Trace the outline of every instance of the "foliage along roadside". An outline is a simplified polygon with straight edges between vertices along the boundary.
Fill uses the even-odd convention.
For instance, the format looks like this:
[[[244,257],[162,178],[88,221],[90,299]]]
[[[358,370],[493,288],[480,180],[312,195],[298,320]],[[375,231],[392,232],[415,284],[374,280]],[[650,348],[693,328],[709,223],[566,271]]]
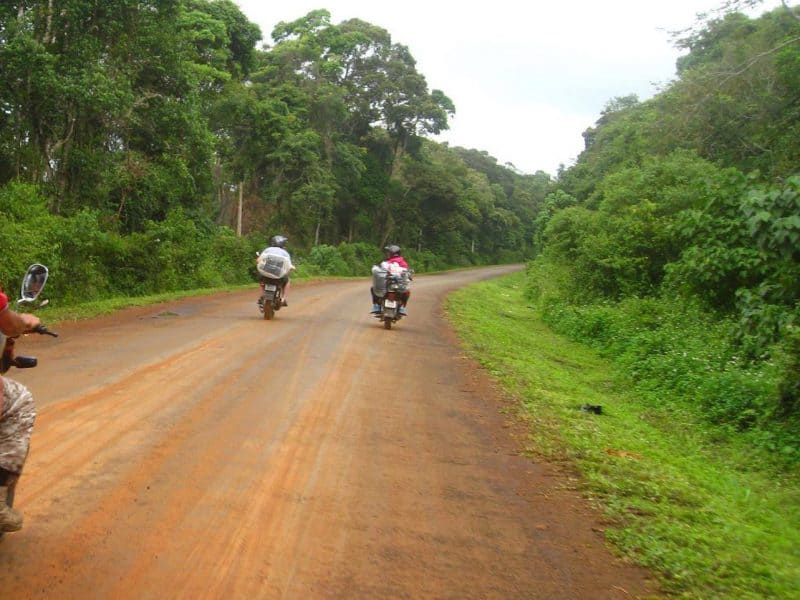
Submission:
[[[157,274],[135,250],[160,258],[149,243],[160,234],[154,226],[180,210],[204,233],[219,224],[267,239],[277,231],[289,235],[296,249],[361,242],[379,247],[390,241],[431,253],[444,263],[466,266],[476,260],[521,260],[530,245],[533,209],[552,179],[545,173],[527,176],[502,166],[484,152],[452,148],[426,138],[446,130],[456,107],[442,90],[430,89],[410,50],[381,27],[355,18],[332,24],[329,10],[315,10],[262,33],[231,0],[67,0],[57,3],[35,0],[0,4],[0,190],[17,182],[34,186],[51,214],[83,220],[77,234],[134,238],[126,252],[133,263],[118,274],[150,285],[150,278],[166,277],[157,287],[172,286],[182,273]],[[204,280],[219,277],[205,264],[200,277]],[[0,243],[3,256],[16,246]],[[104,282],[86,281],[87,288]]]
[[[737,434],[789,464],[800,461],[800,176],[796,173],[800,122],[797,100],[800,87],[800,9],[785,4],[755,19],[733,12],[711,19],[677,43],[688,52],[678,62],[678,78],[651,99],[640,103],[634,95],[611,100],[595,125],[583,134],[587,145],[573,166],[560,172],[555,191],[548,194],[536,216],[535,257],[529,272],[528,294],[555,328],[592,345],[623,363],[656,398],[703,413],[705,420],[727,436]]]
[[[529,453],[579,470],[583,487],[609,521],[605,536],[625,555],[660,574],[664,591],[688,598],[792,598],[800,586],[800,490],[797,477],[774,466],[771,453],[749,448],[736,437],[721,436],[693,411],[671,404],[670,396],[641,391],[625,369],[599,356],[597,352],[554,333],[528,304],[524,273],[480,284],[456,292],[448,301],[448,315],[471,352],[518,402],[520,413],[530,427]],[[601,416],[579,410],[584,404],[602,405]]]
[[[28,184],[15,183],[0,190],[0,212],[6,217],[0,221],[0,247],[10,248],[0,266],[0,283],[4,289],[14,291],[29,263],[39,262],[49,267],[48,295],[58,307],[75,307],[94,302],[104,302],[110,306],[130,305],[131,299],[170,294],[177,296],[199,290],[226,288],[256,282],[255,255],[268,243],[259,235],[238,237],[229,228],[200,223],[181,209],[170,211],[162,222],[146,222],[143,232],[126,234],[104,230],[99,226],[100,214],[87,209],[73,216],[51,215],[46,207],[46,199],[38,193],[36,187]],[[371,267],[382,259],[382,251],[370,243],[342,243],[336,246],[322,244],[307,250],[292,248],[290,239],[290,249],[298,269],[293,277],[304,278],[320,276],[369,276]],[[433,252],[410,250],[404,253],[416,271],[421,273],[444,269],[449,266]]]
[[[425,138],[446,128],[455,108],[442,91],[429,89],[408,48],[393,41],[386,30],[354,18],[334,25],[327,10],[318,10],[274,28],[271,48],[255,48],[261,33],[230,0],[107,1],[70,0],[61,8],[41,0],[0,5],[0,158],[0,282],[10,285],[32,259],[54,265],[53,290],[64,302],[241,283],[252,279],[252,255],[276,230],[289,234],[302,272],[366,272],[363,259],[390,238],[404,246],[418,270],[534,258],[539,281],[531,283],[532,294],[555,311],[577,315],[627,302],[648,301],[696,305],[725,340],[725,376],[706,383],[714,391],[699,398],[711,421],[736,429],[770,433],[760,442],[790,456],[798,447],[791,437],[800,414],[800,184],[795,174],[800,144],[800,21],[797,9],[785,5],[756,19],[733,13],[714,18],[678,42],[688,52],[678,63],[678,78],[648,102],[629,96],[611,100],[595,125],[584,133],[586,147],[572,167],[561,169],[555,182],[545,172],[526,177],[482,152],[451,147]],[[776,401],[752,374],[775,369],[781,372]],[[238,197],[242,197],[244,238],[232,235]]]
[[[754,182],[732,169],[721,169],[688,152],[675,152],[666,157],[646,159],[640,167],[627,167],[606,176],[598,186],[595,206],[571,202],[552,212],[541,232],[541,252],[530,265],[527,290],[530,300],[540,307],[547,322],[559,331],[587,343],[627,365],[629,372],[658,396],[668,394],[672,405],[682,404],[703,412],[708,423],[748,434],[748,440],[782,455],[788,461],[800,461],[800,219],[800,178],[791,177],[784,184],[768,186]]]

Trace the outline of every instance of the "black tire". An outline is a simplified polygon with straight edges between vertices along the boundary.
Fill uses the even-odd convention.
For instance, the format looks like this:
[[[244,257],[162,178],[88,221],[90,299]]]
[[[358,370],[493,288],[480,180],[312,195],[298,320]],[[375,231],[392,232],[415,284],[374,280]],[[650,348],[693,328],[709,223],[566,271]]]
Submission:
[[[383,322],[385,330],[390,330],[392,326],[392,319],[387,317],[387,319],[386,317]]]
[[[263,314],[264,320],[272,320],[274,315],[274,309],[271,301],[267,301],[264,305],[264,312]]]

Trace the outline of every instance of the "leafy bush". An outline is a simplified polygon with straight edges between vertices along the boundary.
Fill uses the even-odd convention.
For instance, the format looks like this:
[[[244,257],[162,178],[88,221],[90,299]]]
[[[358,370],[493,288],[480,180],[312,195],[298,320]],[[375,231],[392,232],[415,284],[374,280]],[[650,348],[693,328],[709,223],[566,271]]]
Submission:
[[[778,412],[779,416],[790,419],[796,423],[800,420],[800,326],[788,326],[786,334],[776,353],[776,360],[779,370],[780,378],[778,386],[779,399]]]
[[[327,245],[320,245],[312,248],[305,262],[305,266],[315,274],[320,275],[344,275],[349,274],[350,268],[343,258],[336,247]]]
[[[753,184],[736,171],[730,170],[719,184],[711,201],[701,209],[685,211],[674,227],[687,244],[679,259],[667,267],[666,287],[694,294],[713,308],[727,312],[739,312],[739,339],[749,356],[754,359],[766,356],[769,348],[782,338],[788,326],[800,323],[797,306],[800,301],[800,177],[791,177],[784,184],[768,186]]]
[[[340,275],[364,276],[368,276],[372,266],[381,260],[382,256],[381,251],[372,244],[364,243],[343,243],[336,247],[342,259],[348,266],[348,271]]]
[[[654,157],[644,160],[641,166],[621,168],[602,179],[589,201],[582,205],[573,205],[568,194],[550,194],[537,221],[547,227],[536,236],[541,253],[570,268],[573,273],[571,286],[580,296],[611,299],[656,294],[669,264],[678,259],[682,250],[693,243],[692,239],[681,236],[675,225],[683,211],[704,206],[716,191],[715,181],[721,177],[719,169],[689,152],[677,151],[663,157]]]
[[[142,296],[156,292],[155,283],[159,278],[159,274],[162,269],[162,262],[157,247],[158,243],[153,235],[146,233],[135,233],[119,238],[119,246],[117,256],[109,258],[117,264],[114,273],[114,295],[123,296]]]
[[[113,277],[119,264],[116,244],[112,235],[101,230],[98,223],[99,214],[95,211],[83,210],[72,217],[60,219],[58,225],[53,232],[53,237],[58,247],[58,252],[46,262],[51,269],[52,274],[48,284],[51,293],[58,303],[72,304],[104,298],[113,295]]]
[[[49,215],[44,197],[37,186],[15,182],[0,188],[0,251],[4,257],[0,267],[0,284],[11,295],[15,294],[22,277],[29,264],[36,262],[49,264],[52,256],[57,255],[57,244],[52,233],[57,222],[56,218]]]
[[[746,190],[747,181],[743,174],[732,169],[727,171],[717,183],[713,194],[705,205],[683,211],[673,225],[673,229],[683,248],[680,257],[667,267],[666,286],[696,295],[713,308],[729,310],[734,306],[736,290],[753,285],[758,279],[758,254],[753,245],[741,212],[741,200]]]
[[[47,200],[41,193],[38,186],[17,181],[13,181],[0,188],[0,211],[4,220],[18,222],[33,222],[50,216],[47,207]]]
[[[784,344],[779,365],[769,361],[752,362],[746,359],[736,338],[737,324],[735,319],[721,319],[715,314],[706,312],[698,305],[679,298],[629,298],[618,303],[577,304],[566,301],[551,284],[559,276],[557,268],[549,272],[538,258],[528,269],[527,294],[541,310],[545,320],[554,330],[593,347],[614,360],[621,372],[627,375],[642,394],[660,408],[678,407],[690,409],[711,424],[755,432],[754,439],[769,440],[769,445],[800,446],[800,433],[785,428],[781,422],[788,414],[797,415],[797,367],[800,362],[800,342]],[[773,432],[768,436],[761,436],[760,432]]]
[[[442,257],[428,250],[417,251],[412,249],[405,250],[405,257],[411,268],[418,273],[428,272],[444,270],[450,266]]]
[[[15,289],[28,264],[39,261],[49,267],[51,274],[48,284],[48,296],[60,305],[67,305],[120,296],[137,296],[162,292],[249,282],[254,279],[253,266],[255,240],[236,237],[230,229],[200,225],[182,210],[171,211],[163,222],[149,222],[145,231],[124,235],[104,230],[99,211],[83,210],[67,218],[48,215],[43,201],[33,186],[13,185],[0,189],[0,205],[10,216],[0,221],[0,248],[6,257],[0,267],[0,275],[9,289]],[[29,213],[24,208],[28,203],[33,207]]]
[[[298,275],[307,276],[319,275],[338,276],[361,276],[368,277],[372,266],[383,260],[383,254],[380,249],[371,244],[363,243],[343,243],[338,246],[320,245],[312,248],[307,256],[298,256],[296,261],[298,268]],[[413,250],[404,251],[403,254],[412,269],[419,273],[434,270],[446,269],[449,265],[440,257],[429,251],[417,252]]]
[[[255,274],[251,275],[256,249],[261,250],[256,243],[255,239],[237,237],[234,231],[225,226],[214,231],[213,236],[210,240],[209,264],[219,281],[217,285],[245,283]]]

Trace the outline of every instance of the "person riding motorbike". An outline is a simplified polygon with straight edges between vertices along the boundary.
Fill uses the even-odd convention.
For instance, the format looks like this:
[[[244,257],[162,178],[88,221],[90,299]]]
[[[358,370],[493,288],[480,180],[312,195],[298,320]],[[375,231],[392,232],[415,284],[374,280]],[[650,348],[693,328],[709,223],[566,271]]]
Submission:
[[[291,262],[291,257],[285,247],[288,242],[288,237],[281,235],[275,235],[270,240],[270,245],[260,253],[257,262],[262,260],[268,255],[275,255],[283,257],[289,260],[290,264],[290,272],[295,270],[295,266]],[[259,284],[263,293],[265,283],[278,281],[281,286],[281,290],[282,306],[288,306],[286,299],[289,286],[289,276],[287,275],[278,279],[271,278],[259,273]],[[262,301],[262,296],[260,296],[257,302],[260,305]]]
[[[21,514],[6,504],[8,488],[20,475],[29,449],[30,439],[36,414],[32,395],[24,385],[5,377],[0,377],[2,392],[0,399],[0,531],[7,532],[18,531],[22,527],[23,519]],[[33,330],[42,323],[35,315],[16,312],[8,308],[8,297],[0,289],[0,331],[7,336],[14,337]]]
[[[378,267],[383,270],[388,271],[397,270],[408,271],[409,267],[406,261],[402,255],[400,246],[393,244],[389,244],[383,248],[385,259]],[[406,308],[410,295],[410,290],[399,294],[401,305],[398,312],[403,316],[407,316]],[[380,300],[376,295],[374,290],[371,286],[371,292],[373,305],[371,312],[376,313],[381,312]]]

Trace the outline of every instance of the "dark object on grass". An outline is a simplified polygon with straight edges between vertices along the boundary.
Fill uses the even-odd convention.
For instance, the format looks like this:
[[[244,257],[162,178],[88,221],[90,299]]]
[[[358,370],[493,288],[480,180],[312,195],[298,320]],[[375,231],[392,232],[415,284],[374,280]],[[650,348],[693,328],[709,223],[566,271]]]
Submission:
[[[586,404],[581,407],[581,412],[588,412],[593,413],[598,415],[602,414],[602,407],[603,406],[599,405]]]

